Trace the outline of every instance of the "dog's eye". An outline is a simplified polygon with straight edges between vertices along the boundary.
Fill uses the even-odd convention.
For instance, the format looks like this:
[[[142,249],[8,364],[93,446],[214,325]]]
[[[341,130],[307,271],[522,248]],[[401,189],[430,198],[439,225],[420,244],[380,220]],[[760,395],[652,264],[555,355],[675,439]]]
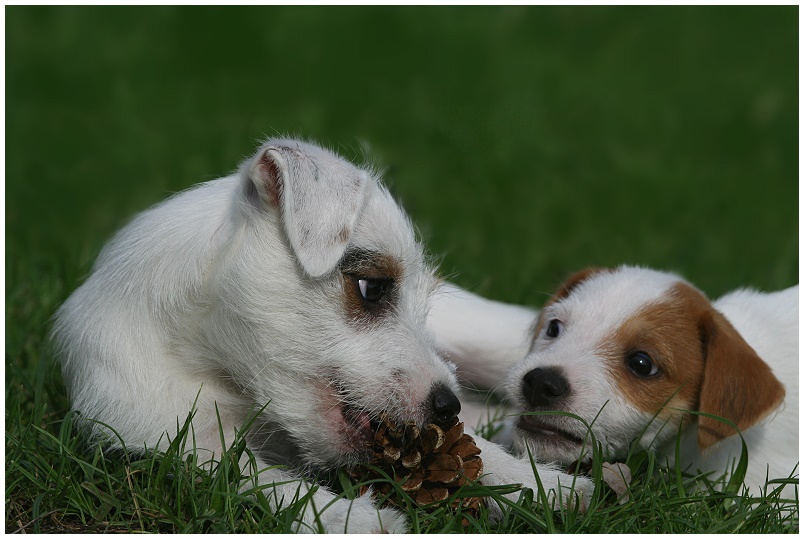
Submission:
[[[552,339],[558,337],[561,331],[562,323],[557,319],[553,319],[549,321],[546,331],[546,336]]]
[[[645,378],[655,376],[659,373],[659,369],[648,354],[640,351],[629,355],[626,359],[626,364],[631,371],[638,376]]]
[[[374,303],[378,302],[385,294],[391,281],[384,279],[358,278],[357,281],[358,288],[363,299],[369,302]]]

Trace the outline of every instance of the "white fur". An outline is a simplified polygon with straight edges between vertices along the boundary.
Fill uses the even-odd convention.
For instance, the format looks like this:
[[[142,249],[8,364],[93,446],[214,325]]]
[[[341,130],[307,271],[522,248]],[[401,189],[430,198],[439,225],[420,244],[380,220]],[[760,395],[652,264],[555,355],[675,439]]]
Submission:
[[[507,377],[506,388],[510,405],[516,415],[528,410],[529,406],[522,395],[522,377],[535,368],[560,367],[572,385],[573,399],[560,410],[572,413],[593,424],[592,431],[611,459],[624,458],[631,442],[644,432],[638,442],[642,447],[653,449],[672,466],[679,423],[675,418],[668,422],[653,420],[654,416],[638,409],[618,388],[605,364],[600,345],[629,318],[638,314],[640,309],[664,297],[672,285],[683,281],[676,275],[633,267],[622,267],[612,272],[597,273],[580,283],[566,298],[548,305],[541,315],[545,320],[556,318],[565,323],[557,339],[548,339],[543,332],[532,341],[532,349],[516,363],[513,354],[491,358],[511,367]],[[767,294],[746,290],[731,293],[713,303],[772,370],[785,387],[786,395],[781,406],[762,421],[742,432],[748,448],[749,462],[745,483],[756,495],[769,478],[785,478],[798,469],[798,286],[786,290]],[[731,470],[741,450],[739,436],[730,436],[702,453],[697,444],[697,426],[694,421],[683,431],[681,439],[681,465],[684,470],[711,472],[714,479]],[[485,321],[480,314],[473,323],[478,328],[485,324],[508,325],[504,341],[495,341],[494,335],[483,335],[488,341],[476,345],[476,349],[517,350],[530,345],[515,337],[534,328],[519,309],[506,311],[508,306],[499,305]],[[514,434],[516,450],[523,451],[527,447],[542,460],[569,463],[582,456],[578,445],[551,442],[515,427]],[[481,358],[474,358],[467,364],[473,372],[482,372],[487,376],[475,382],[486,387],[496,387],[503,382],[496,367],[477,369]],[[577,420],[560,416],[542,416],[554,426],[583,438],[587,429]],[[792,485],[785,488],[785,495],[792,498],[796,489]],[[489,301],[475,302],[479,308]],[[459,377],[463,367],[459,362]]]
[[[360,169],[318,146],[294,140],[268,140],[234,175],[199,185],[140,214],[105,246],[86,282],[57,311],[53,335],[74,410],[113,428],[115,435],[97,423],[86,423],[93,439],[136,450],[164,448],[194,407],[193,436],[198,449],[212,457],[221,451],[221,435],[227,445],[252,414],[262,409],[247,440],[261,467],[253,482],[268,487],[267,498],[279,509],[310,488],[302,473],[351,464],[365,457],[358,428],[345,420],[341,406],[344,401],[366,418],[387,410],[399,420],[430,421],[430,393],[437,384],[458,391],[453,366],[436,353],[435,340],[424,324],[437,283],[405,215],[371,171]],[[337,267],[346,250],[357,248],[395,258],[404,270],[394,285],[397,295],[390,315],[375,323],[358,324],[347,316],[342,299],[345,278]],[[405,531],[405,518],[393,509],[377,509],[367,496],[354,501],[339,499],[319,484],[311,505],[300,515],[299,531],[315,530],[316,509],[325,530],[333,532]],[[486,443],[483,447],[488,485],[515,481],[536,488],[529,465]],[[573,480],[544,465],[542,482],[550,490]],[[586,498],[592,485],[582,478],[575,489]]]
[[[436,346],[460,367],[459,376],[463,384],[484,386],[489,380],[503,380],[512,366],[524,356],[528,348],[529,328],[535,317],[534,311],[527,308],[488,300],[449,283],[443,283],[435,292],[433,305],[428,316],[427,325],[436,337]]]

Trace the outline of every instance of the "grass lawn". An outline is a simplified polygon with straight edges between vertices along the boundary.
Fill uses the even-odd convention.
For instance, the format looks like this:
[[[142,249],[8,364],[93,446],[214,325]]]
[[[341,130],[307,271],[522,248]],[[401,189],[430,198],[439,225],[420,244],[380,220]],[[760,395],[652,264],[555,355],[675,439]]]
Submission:
[[[87,448],[74,431],[61,378],[45,343],[51,314],[87,274],[102,244],[138,211],[190,185],[228,173],[266,134],[289,133],[321,141],[356,159],[364,142],[446,274],[460,285],[496,299],[539,306],[567,273],[592,265],[640,264],[680,272],[712,297],[744,285],[772,291],[798,283],[798,6],[781,7],[335,8],[210,8],[6,7],[6,407],[6,531],[281,531],[290,529],[295,508],[274,515],[260,497],[242,498],[231,487],[236,473],[225,458],[217,475],[206,475],[175,453],[142,457]],[[702,496],[691,491],[687,482],[636,457],[630,462],[639,473],[629,502],[619,506],[601,492],[587,514],[533,510],[524,498],[499,524],[480,520],[469,531],[516,532],[797,532],[799,512],[773,496],[753,500],[730,494]],[[411,509],[413,531],[458,531],[461,518],[442,512],[427,518]]]

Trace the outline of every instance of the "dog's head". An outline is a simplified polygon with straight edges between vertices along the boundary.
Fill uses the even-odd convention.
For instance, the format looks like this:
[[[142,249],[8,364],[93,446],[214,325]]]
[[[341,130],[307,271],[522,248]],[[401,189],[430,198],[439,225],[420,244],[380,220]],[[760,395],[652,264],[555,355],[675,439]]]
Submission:
[[[698,421],[698,446],[703,450],[737,432],[717,419],[688,413],[695,411],[731,420],[741,431],[757,423],[780,404],[785,390],[772,372],[721,313],[717,312],[702,293],[674,275],[640,268],[622,267],[612,270],[590,269],[571,276],[538,315],[528,356],[513,370],[508,382],[509,397],[523,412],[561,411],[573,413],[592,425],[592,431],[612,459],[624,457],[632,441],[639,438],[641,447],[654,447],[674,437],[688,422]],[[523,450],[526,444],[541,458],[568,463],[583,457],[580,450],[588,429],[578,420],[562,415],[522,415],[517,424],[517,442]]]
[[[446,423],[460,411],[454,368],[436,353],[432,337],[424,329],[432,289],[437,282],[407,217],[371,171],[362,169],[315,145],[292,140],[271,140],[240,167],[240,187],[231,216],[238,233],[232,238],[214,276],[209,279],[211,304],[205,325],[206,341],[215,345],[211,357],[226,358],[218,366],[249,399],[265,408],[260,421],[282,433],[267,440],[269,445],[283,438],[311,466],[327,466],[353,462],[363,457],[374,421],[382,411],[401,421]]]

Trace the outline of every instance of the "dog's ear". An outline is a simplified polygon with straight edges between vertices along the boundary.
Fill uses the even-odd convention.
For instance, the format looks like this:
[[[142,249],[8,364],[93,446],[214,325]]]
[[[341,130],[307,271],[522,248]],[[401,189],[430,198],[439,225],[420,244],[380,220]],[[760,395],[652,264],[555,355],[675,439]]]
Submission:
[[[785,395],[785,389],[769,367],[723,315],[711,307],[702,316],[700,327],[705,358],[704,374],[699,397],[699,411],[730,420],[742,431],[757,423],[780,405]],[[703,416],[698,416],[698,446],[703,450],[723,439],[736,434],[733,428],[721,421]]]
[[[278,211],[290,244],[302,268],[312,277],[319,277],[333,270],[347,247],[366,196],[366,188],[370,181],[368,173],[315,145],[292,140],[268,141],[247,165],[246,173],[263,204]]]

